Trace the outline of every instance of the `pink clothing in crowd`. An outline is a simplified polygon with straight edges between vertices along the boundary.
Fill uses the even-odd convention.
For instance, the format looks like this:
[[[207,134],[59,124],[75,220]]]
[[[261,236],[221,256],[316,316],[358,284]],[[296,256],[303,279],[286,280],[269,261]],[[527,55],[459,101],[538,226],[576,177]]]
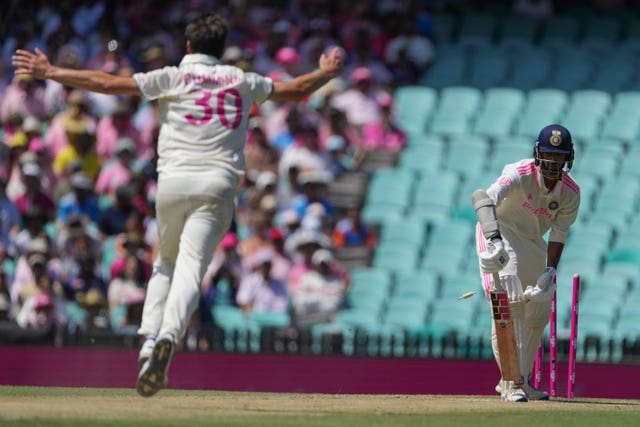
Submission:
[[[58,155],[61,150],[69,145],[69,139],[67,135],[67,130],[64,124],[63,116],[57,115],[52,121],[50,126],[47,131],[45,138],[46,145],[47,145],[54,159]],[[84,123],[86,126],[86,131],[93,134],[96,130],[96,119],[88,115],[84,117]]]
[[[117,144],[119,139],[126,137],[130,138],[133,142],[136,149],[136,157],[148,159],[145,155],[149,155],[149,147],[144,147],[140,132],[136,128],[128,124],[124,130],[118,130],[114,124],[112,117],[104,117],[98,122],[96,133],[96,151],[100,159],[109,159],[114,157]]]
[[[399,151],[405,146],[405,136],[403,132],[397,129],[385,129],[381,123],[373,122],[364,126],[363,131],[361,146],[365,148],[373,150],[378,149],[384,149],[394,151]]]
[[[118,161],[113,161],[101,169],[96,182],[95,189],[98,194],[109,194],[114,193],[119,186],[127,184],[132,179],[132,172],[130,168],[127,168]]]
[[[255,272],[244,277],[241,282],[236,298],[236,302],[241,306],[251,306],[251,311],[258,312],[265,312],[269,311],[282,312],[286,312],[288,308],[288,297],[286,284],[278,280],[274,279],[265,280],[261,272]]]
[[[8,86],[4,92],[0,101],[0,122],[6,122],[10,115],[16,113],[23,117],[32,116],[42,120],[46,119],[46,114],[44,106],[44,91],[40,86],[33,89],[28,93],[22,88],[18,82],[19,78],[15,78],[12,84]]]

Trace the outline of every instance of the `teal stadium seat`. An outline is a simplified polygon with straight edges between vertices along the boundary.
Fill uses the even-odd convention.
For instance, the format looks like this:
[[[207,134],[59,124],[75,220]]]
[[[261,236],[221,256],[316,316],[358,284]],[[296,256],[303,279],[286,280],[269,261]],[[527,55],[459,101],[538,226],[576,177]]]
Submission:
[[[527,49],[534,44],[537,34],[539,25],[537,20],[526,16],[521,15],[509,14],[498,21],[499,30],[500,46],[513,47],[516,49]]]
[[[580,32],[580,25],[578,17],[565,14],[563,15],[553,15],[546,19],[542,28],[541,45],[547,47],[560,47],[575,46]]]
[[[461,46],[454,44],[440,44],[436,46],[436,55],[437,59],[429,68],[420,80],[420,84],[424,86],[436,89],[441,89],[462,84],[467,80],[467,71],[469,60],[467,49]]]
[[[549,124],[557,122],[567,105],[569,96],[566,91],[558,89],[534,89],[529,92],[521,115],[516,125],[516,135],[525,136],[531,138],[537,138],[540,129]]]
[[[429,131],[435,134],[448,136],[465,134],[469,133],[472,120],[478,109],[482,100],[482,93],[479,89],[466,86],[453,86],[444,88],[440,92],[440,97],[436,111],[429,126]]]
[[[507,79],[506,85],[526,91],[542,88],[544,87],[552,71],[553,62],[550,50],[536,47],[532,45],[518,51],[514,53],[511,72]]]
[[[399,156],[397,168],[407,171],[418,177],[425,175],[434,174],[438,172],[442,167],[444,156],[444,142],[441,137],[434,135],[424,135],[425,143],[417,142],[404,148]]]
[[[490,148],[489,140],[485,137],[480,135],[469,134],[467,135],[460,135],[452,137],[448,146],[448,151],[444,163],[444,169],[456,173],[463,179],[478,175],[485,170]]]
[[[420,178],[417,182],[413,204],[410,208],[408,215],[431,223],[438,223],[450,217],[458,190],[459,178],[457,174],[449,171],[444,170],[432,175],[426,175]]]
[[[424,86],[403,86],[396,89],[394,93],[394,104],[393,108],[397,125],[407,132],[424,133],[426,126],[437,100],[437,92],[432,88]]]
[[[513,88],[490,88],[485,92],[484,101],[475,121],[473,128],[474,133],[490,137],[503,137],[512,133],[515,120],[525,101],[525,95],[523,91]]]
[[[479,13],[474,11],[464,14],[461,21],[458,37],[458,44],[462,46],[487,46],[492,44],[496,31],[496,16],[490,13]]]
[[[584,26],[580,41],[580,46],[587,49],[600,53],[605,52],[610,49],[615,49],[621,38],[623,30],[623,22],[618,16],[612,15],[605,15],[600,14],[593,15],[584,21]]]
[[[393,295],[400,297],[412,298],[425,303],[429,303],[435,299],[437,295],[439,287],[438,281],[438,277],[432,270],[413,270],[399,273],[396,277]]]
[[[493,45],[488,47],[479,47],[474,50],[471,57],[469,83],[470,86],[484,90],[496,86],[500,86],[504,85],[509,71],[510,63],[507,50]]]

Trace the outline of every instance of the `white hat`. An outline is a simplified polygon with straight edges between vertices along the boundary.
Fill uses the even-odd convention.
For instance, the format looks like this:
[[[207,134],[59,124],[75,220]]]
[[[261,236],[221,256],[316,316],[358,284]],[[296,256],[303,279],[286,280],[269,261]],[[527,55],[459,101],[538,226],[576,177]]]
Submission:
[[[311,183],[328,184],[330,180],[330,177],[328,173],[324,171],[318,171],[313,170],[309,171],[301,172],[298,178],[298,184],[303,185]]]
[[[298,223],[302,220],[301,219],[299,215],[295,210],[291,209],[287,209],[280,214],[280,218],[283,224],[289,225]]]
[[[22,172],[24,176],[39,177],[41,174],[41,169],[37,163],[36,163],[28,162],[30,163],[25,163],[22,167]]]
[[[319,265],[324,262],[329,262],[334,259],[333,255],[332,254],[329,250],[325,249],[318,249],[313,253],[312,258],[311,260],[314,265]]]
[[[22,126],[22,130],[27,133],[30,132],[40,132],[40,123],[38,119],[32,116],[27,116],[23,121]]]
[[[267,186],[272,185],[276,185],[278,181],[278,177],[274,172],[270,171],[264,171],[260,172],[255,181],[255,185],[258,190],[264,190]]]

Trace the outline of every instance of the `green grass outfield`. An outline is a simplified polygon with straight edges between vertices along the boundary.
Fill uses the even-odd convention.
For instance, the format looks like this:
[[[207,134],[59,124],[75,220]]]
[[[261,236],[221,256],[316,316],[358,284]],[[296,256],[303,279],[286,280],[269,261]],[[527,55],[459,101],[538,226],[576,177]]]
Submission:
[[[297,426],[302,427],[325,426],[349,427],[400,426],[445,426],[460,425],[476,427],[507,425],[568,426],[640,426],[640,400],[574,399],[556,399],[548,402],[504,403],[496,396],[386,395],[343,395],[164,390],[151,398],[140,398],[133,389],[10,387],[0,387],[0,426],[92,426],[181,426]]]

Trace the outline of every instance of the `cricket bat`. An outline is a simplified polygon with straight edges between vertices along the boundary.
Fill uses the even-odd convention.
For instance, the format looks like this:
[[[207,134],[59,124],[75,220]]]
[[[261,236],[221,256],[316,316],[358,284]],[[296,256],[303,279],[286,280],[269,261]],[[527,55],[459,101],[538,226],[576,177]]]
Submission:
[[[522,381],[523,377],[520,371],[519,362],[513,323],[509,306],[508,292],[501,290],[490,291],[491,304],[500,359],[500,367],[503,380],[516,382],[516,384]],[[499,283],[499,278],[498,273],[493,273],[493,277],[495,284]]]

